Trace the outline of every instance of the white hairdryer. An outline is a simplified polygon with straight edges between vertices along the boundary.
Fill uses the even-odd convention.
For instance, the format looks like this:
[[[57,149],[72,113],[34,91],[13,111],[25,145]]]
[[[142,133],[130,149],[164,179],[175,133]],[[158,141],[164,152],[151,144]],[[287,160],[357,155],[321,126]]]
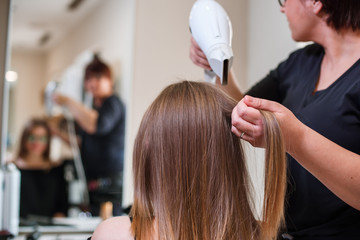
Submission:
[[[232,29],[231,22],[227,14],[221,5],[214,0],[197,0],[192,7],[189,20],[190,30],[194,39],[205,54],[211,67],[214,72],[205,71],[207,80],[215,83],[216,75],[220,77],[222,86],[227,84],[228,75],[233,59],[233,54],[231,46],[232,34]]]

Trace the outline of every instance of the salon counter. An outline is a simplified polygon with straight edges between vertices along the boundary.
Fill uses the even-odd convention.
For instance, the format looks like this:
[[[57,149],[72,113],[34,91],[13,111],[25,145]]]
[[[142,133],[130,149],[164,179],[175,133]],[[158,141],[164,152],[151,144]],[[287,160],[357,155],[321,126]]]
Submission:
[[[15,240],[25,240],[27,236],[28,236],[36,231],[40,234],[39,240],[78,240],[82,240],[86,239],[91,236],[91,235],[97,226],[102,220],[101,218],[97,217],[95,218],[57,218],[53,219],[53,225],[49,226],[39,226],[35,227],[31,226],[21,226],[19,229],[19,236],[16,237]]]

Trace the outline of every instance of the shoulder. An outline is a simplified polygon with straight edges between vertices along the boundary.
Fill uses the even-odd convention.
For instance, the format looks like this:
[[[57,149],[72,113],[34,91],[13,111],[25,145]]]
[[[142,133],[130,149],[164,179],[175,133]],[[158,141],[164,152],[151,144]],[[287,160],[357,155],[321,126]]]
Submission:
[[[280,73],[281,74],[288,74],[286,73],[293,74],[299,74],[294,70],[304,71],[304,69],[310,69],[314,67],[315,63],[317,63],[322,57],[324,53],[324,50],[322,46],[318,44],[314,43],[306,46],[303,48],[296,50],[291,53],[287,59],[279,64],[277,69]]]
[[[318,44],[314,43],[306,46],[291,53],[288,59],[288,60],[299,61],[304,61],[304,60],[308,61],[315,60],[315,61],[322,57],[324,53],[324,50],[322,46]]]
[[[116,95],[112,95],[105,100],[104,101],[102,105],[98,110],[99,114],[99,118],[108,117],[114,118],[116,119],[119,117],[124,115],[125,111],[125,106],[122,102]]]
[[[26,166],[26,162],[21,158],[17,158],[17,159],[9,161],[8,164],[15,164],[15,166],[19,169],[24,169]]]
[[[60,160],[56,161],[49,160],[50,166],[51,169],[61,171],[64,169],[65,165],[64,161]]]
[[[35,165],[28,161],[22,158],[18,158],[12,162],[20,171],[25,171],[30,172],[34,171],[35,172],[39,170],[43,170],[44,166],[45,165],[40,165],[39,167],[39,164]],[[46,166],[47,168],[49,167],[47,166]]]
[[[120,216],[122,217],[114,217],[104,221],[98,226],[94,232],[92,237],[91,240],[100,240],[104,239],[111,240],[132,240],[134,239],[130,231],[131,223],[129,217],[125,216]]]
[[[104,103],[111,105],[114,105],[119,107],[124,108],[124,104],[120,98],[115,94],[106,99]]]
[[[318,56],[318,57],[323,55],[324,53],[324,48],[320,45],[316,43],[312,43],[314,44],[310,44],[302,48],[298,49],[294,51],[290,54],[290,58],[292,56],[297,56],[302,55],[310,57],[311,56]]]
[[[312,43],[314,44],[310,44],[299,50],[302,51],[307,54],[317,54],[315,55],[323,54],[324,52],[324,48],[320,45],[316,43]]]

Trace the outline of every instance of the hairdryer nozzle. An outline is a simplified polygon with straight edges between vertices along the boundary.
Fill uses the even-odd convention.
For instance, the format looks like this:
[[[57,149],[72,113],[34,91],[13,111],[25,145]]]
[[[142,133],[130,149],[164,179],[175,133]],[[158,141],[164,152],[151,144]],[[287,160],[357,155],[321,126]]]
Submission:
[[[221,84],[226,86],[228,78],[228,74],[232,64],[233,59],[233,55],[231,47],[226,44],[217,44],[213,46],[212,47],[207,55],[208,57],[209,63],[212,69],[215,73],[215,74],[221,78]]]
[[[223,85],[227,85],[228,80],[229,64],[229,60],[227,59],[226,58],[223,62],[223,74],[221,80],[221,84]]]

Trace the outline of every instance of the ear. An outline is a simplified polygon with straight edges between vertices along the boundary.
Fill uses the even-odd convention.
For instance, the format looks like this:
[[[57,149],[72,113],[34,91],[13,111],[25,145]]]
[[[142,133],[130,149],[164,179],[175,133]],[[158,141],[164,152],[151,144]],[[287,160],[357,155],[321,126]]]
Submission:
[[[312,5],[313,13],[315,14],[319,14],[321,11],[323,7],[323,5],[321,1],[319,0],[314,0],[312,1]]]

